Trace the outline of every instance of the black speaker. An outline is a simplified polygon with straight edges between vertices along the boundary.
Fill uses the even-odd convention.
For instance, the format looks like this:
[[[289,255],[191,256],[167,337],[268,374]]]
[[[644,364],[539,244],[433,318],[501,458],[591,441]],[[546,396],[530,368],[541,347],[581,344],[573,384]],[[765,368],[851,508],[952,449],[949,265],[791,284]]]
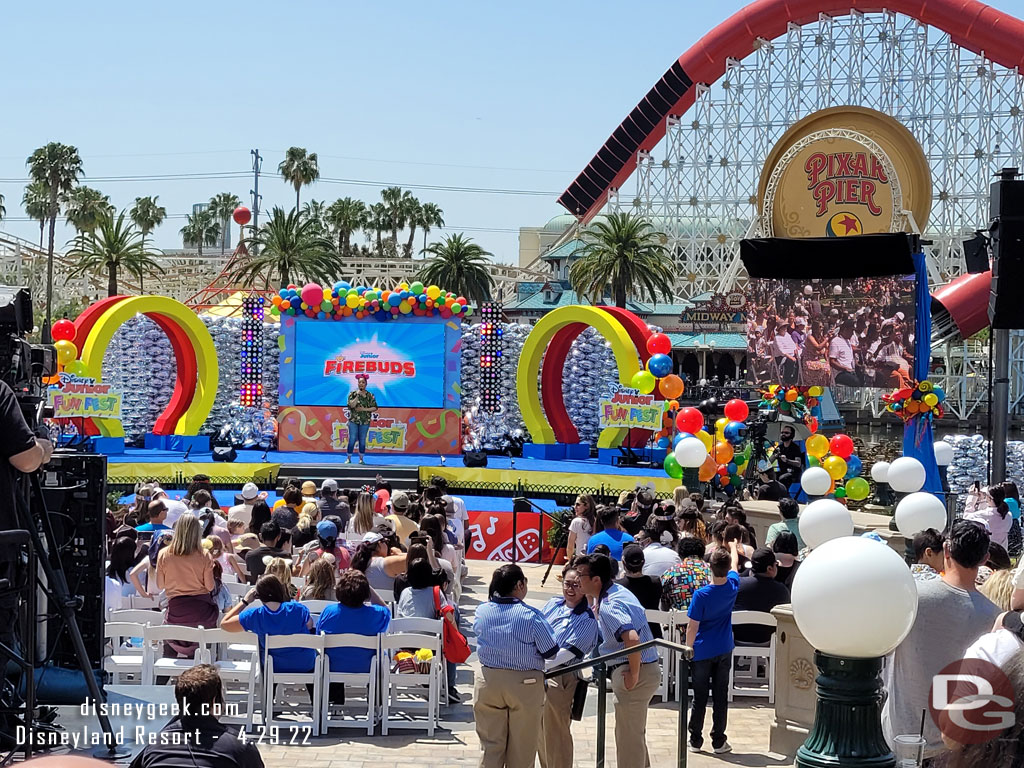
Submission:
[[[968,274],[980,274],[989,271],[990,267],[989,254],[989,237],[983,232],[977,231],[972,238],[965,240],[963,244],[966,269]]]
[[[214,461],[225,462],[232,462],[236,460],[237,456],[237,450],[232,446],[216,446],[212,448],[212,458]]]
[[[466,451],[463,455],[463,462],[466,467],[486,467],[488,463],[488,457],[486,453],[482,451]]]
[[[992,327],[1002,329],[1024,329],[1024,303],[1019,300],[1018,288],[1024,281],[1024,180],[1017,179],[1017,168],[1006,168],[1001,171],[999,180],[992,184],[990,190],[992,276],[989,306],[989,316]]]
[[[101,455],[70,453],[55,453],[42,473],[42,490],[57,546],[56,551],[49,553],[52,562],[63,565],[70,596],[80,604],[76,617],[92,667],[97,670],[101,667],[104,642],[104,612],[106,541],[106,457]],[[41,615],[41,635],[45,635],[47,655],[60,667],[78,670],[79,665],[70,635],[63,626],[57,605],[49,605],[45,621]]]

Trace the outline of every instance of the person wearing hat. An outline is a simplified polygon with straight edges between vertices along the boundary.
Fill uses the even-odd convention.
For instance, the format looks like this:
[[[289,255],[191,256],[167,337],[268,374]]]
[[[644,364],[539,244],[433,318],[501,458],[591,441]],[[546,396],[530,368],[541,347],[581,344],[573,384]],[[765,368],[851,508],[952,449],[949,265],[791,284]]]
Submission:
[[[315,503],[318,501],[317,496],[317,487],[314,481],[307,480],[303,482],[300,488],[304,503]]]
[[[769,613],[775,606],[790,602],[790,590],[782,583],[776,579],[778,572],[776,554],[769,548],[763,547],[755,550],[750,560],[751,566],[751,575],[740,577],[734,611],[744,610]],[[768,645],[775,628],[758,625],[738,625],[733,628],[734,641],[739,645]]]
[[[350,567],[351,556],[347,548],[337,544],[339,532],[336,524],[330,520],[321,520],[316,526],[318,545],[314,552],[317,557],[329,552],[333,555],[339,570],[344,570]],[[314,558],[308,558],[304,569],[310,567]]]
[[[258,488],[254,482],[247,482],[242,487],[240,496],[241,500],[240,503],[230,507],[228,514],[228,520],[241,520],[247,527],[251,519],[253,506],[260,497],[260,493]]]
[[[360,373],[356,375],[357,389],[349,393],[347,400],[348,412],[348,440],[346,464],[351,463],[351,456],[353,448],[358,441],[359,463],[364,464],[365,445],[373,413],[379,408],[374,395],[367,391],[368,375]]]
[[[624,545],[622,557],[623,575],[614,582],[625,588],[635,596],[645,610],[659,610],[661,606],[662,586],[660,575],[656,577],[649,576],[644,573],[646,560],[645,555],[646,550],[637,542]],[[648,623],[653,637],[658,638],[662,637],[661,624],[653,623]]]
[[[409,537],[420,529],[418,524],[406,515],[411,503],[408,494],[403,491],[397,491],[391,498],[392,513],[386,516],[386,521],[391,524],[403,546],[407,548],[409,544]]]
[[[366,574],[372,589],[379,590],[393,591],[396,577],[406,572],[407,558],[406,553],[389,547],[388,538],[395,536],[388,525],[384,524],[364,534],[361,542],[351,560],[350,567]]]
[[[346,499],[339,496],[339,487],[336,480],[329,478],[322,481],[320,492],[320,499],[316,502],[320,512],[319,517],[323,519],[329,516],[335,516],[341,519],[342,523],[340,527],[341,532],[347,530],[348,522],[351,516],[350,508]]]

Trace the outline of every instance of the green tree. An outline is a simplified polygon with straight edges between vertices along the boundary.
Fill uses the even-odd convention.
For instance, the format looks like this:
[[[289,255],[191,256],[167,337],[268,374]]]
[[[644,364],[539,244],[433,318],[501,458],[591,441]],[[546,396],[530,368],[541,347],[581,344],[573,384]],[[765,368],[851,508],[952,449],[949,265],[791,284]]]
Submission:
[[[375,233],[376,239],[376,256],[381,257],[385,256],[382,241],[382,234],[390,225],[390,216],[387,207],[384,203],[375,203],[369,207],[368,227]]]
[[[40,230],[39,247],[43,248],[44,227],[48,218],[49,204],[49,194],[45,185],[36,180],[25,186],[22,203],[27,215],[32,219],[38,221]]]
[[[306,148],[290,147],[286,152],[285,159],[279,164],[278,169],[283,179],[294,187],[296,195],[295,209],[297,213],[300,209],[300,193],[301,187],[311,184],[320,177],[317,153],[307,153]]]
[[[328,229],[326,219],[326,203],[322,201],[310,200],[302,206],[302,216],[313,221],[320,234],[327,235]]]
[[[399,187],[388,187],[381,191],[381,198],[387,212],[387,218],[391,231],[391,240],[396,251],[398,247],[398,230],[404,228],[408,216],[415,204],[415,199],[409,190],[403,190]]]
[[[197,246],[199,258],[203,256],[203,245],[215,246],[220,236],[220,223],[208,207],[193,214],[187,216],[186,225],[180,231],[186,245],[191,244]]]
[[[0,194],[0,221],[6,216],[6,209],[4,203],[5,199],[3,194]]]
[[[157,254],[146,249],[144,234],[129,220],[127,211],[121,211],[115,219],[113,209],[104,209],[98,215],[92,230],[76,237],[74,246],[66,255],[78,261],[71,275],[76,276],[105,271],[108,279],[108,296],[118,295],[118,274],[121,269],[137,277],[141,282],[143,274],[162,272],[160,267],[153,257]]]
[[[326,213],[326,220],[331,231],[338,240],[338,253],[346,257],[351,254],[351,234],[368,225],[368,211],[366,206],[362,201],[349,197],[337,200],[328,207]]]
[[[427,235],[433,227],[440,227],[444,226],[443,213],[440,207],[433,203],[417,203],[415,213],[407,222],[410,229],[408,241],[405,247],[407,257],[411,258],[415,231],[418,226],[423,231],[424,243],[422,247],[426,248],[426,239]]]
[[[102,215],[113,210],[108,196],[93,188],[82,185],[73,188],[66,193],[63,200],[66,222],[77,231],[79,238],[90,233],[95,230]]]
[[[294,280],[302,279],[331,282],[340,274],[341,266],[339,256],[334,250],[332,241],[319,231],[316,223],[296,210],[288,212],[276,206],[268,219],[257,232],[244,240],[250,254],[257,253],[243,260],[231,277],[233,282],[246,285],[255,285],[261,278],[269,285],[276,276],[280,287],[285,287]]]
[[[53,261],[56,219],[59,213],[61,196],[72,189],[82,171],[82,163],[78,150],[74,146],[53,142],[35,150],[26,160],[31,180],[44,186],[47,194],[47,202],[46,215],[49,222],[49,233],[47,253],[47,274],[46,313],[42,336],[44,344],[50,342],[51,313],[53,278]]]
[[[144,244],[149,234],[158,226],[162,224],[166,217],[166,209],[158,204],[158,196],[148,196],[146,197],[137,197],[129,215],[132,221],[142,234]],[[140,274],[140,294],[144,293],[143,278]]]
[[[605,218],[594,222],[583,234],[583,244],[578,252],[580,256],[570,267],[569,282],[579,297],[589,299],[592,303],[599,304],[606,292],[610,291],[616,307],[624,308],[628,297],[632,295],[643,300],[657,301],[659,296],[671,298],[675,280],[674,266],[667,248],[663,245],[664,235],[654,231],[648,220],[625,213],[612,213]]]
[[[209,201],[208,208],[220,226],[221,233],[220,238],[222,255],[226,251],[229,222],[235,209],[241,205],[241,200],[237,195],[227,192],[215,194]]]
[[[490,299],[494,282],[487,269],[487,259],[491,254],[461,234],[446,236],[443,242],[435,242],[424,248],[424,252],[433,256],[417,273],[417,279],[425,283],[435,284],[456,293],[477,304]]]

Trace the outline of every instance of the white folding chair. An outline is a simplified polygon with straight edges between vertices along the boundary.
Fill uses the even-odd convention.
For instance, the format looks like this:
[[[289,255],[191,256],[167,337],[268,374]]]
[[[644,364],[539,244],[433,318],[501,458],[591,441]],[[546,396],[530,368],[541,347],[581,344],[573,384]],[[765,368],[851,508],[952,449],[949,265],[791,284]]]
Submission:
[[[323,664],[324,679],[323,683],[321,724],[323,731],[327,731],[332,727],[341,727],[366,728],[367,734],[372,736],[378,716],[378,683],[379,679],[378,660],[380,656],[380,635],[371,636],[352,634],[323,634],[325,657]],[[331,672],[328,652],[332,649],[363,649],[375,651],[368,670],[364,673],[353,673]],[[345,708],[349,705],[352,691],[366,690],[366,717],[351,716],[345,719],[344,714],[339,718],[331,717],[330,688],[331,683],[341,683],[345,685]]]
[[[374,590],[383,602],[389,606],[393,607],[395,603],[394,591],[385,589],[376,589]]]
[[[387,735],[390,728],[426,728],[429,736],[433,734],[440,717],[440,695],[444,689],[445,667],[442,654],[441,620],[417,618],[403,618],[393,620],[389,632],[380,637],[381,648],[380,655],[382,711],[381,718],[382,735]],[[394,669],[396,663],[395,656],[403,649],[417,649],[428,648],[433,654],[427,674],[401,673]],[[393,709],[408,715],[425,711],[426,719],[391,719]],[[427,701],[422,700],[424,685],[427,689]]]
[[[302,634],[294,635],[269,635],[265,637],[264,680],[264,713],[263,722],[266,727],[304,727],[306,722],[295,720],[283,720],[274,717],[275,686],[284,684],[301,685],[309,684],[313,686],[312,706],[310,727],[312,736],[320,736],[321,703],[323,694],[322,664],[324,643],[322,636]],[[274,658],[271,652],[280,649],[306,649],[313,650],[315,655],[313,669],[307,672],[282,672],[274,670]]]
[[[771,613],[755,611],[735,611],[732,615],[733,627],[748,625],[771,627],[773,631],[768,646],[735,645],[730,662],[729,675],[728,700],[732,701],[734,695],[749,696],[766,696],[770,704],[774,704],[775,693],[776,634],[777,620]],[[749,658],[751,663],[751,675],[735,675],[736,660],[741,658]],[[766,678],[757,675],[758,659],[766,659]],[[738,679],[749,684],[742,687],[736,684]],[[751,685],[760,682],[764,685]]]
[[[244,683],[246,708],[243,720],[247,731],[253,728],[256,703],[259,699],[258,692],[261,681],[258,647],[258,636],[252,633],[234,633],[221,629],[205,629],[204,633],[209,663],[216,667],[224,683]],[[230,658],[232,647],[239,646],[242,638],[248,641],[251,652],[248,658],[240,660]],[[232,717],[227,716],[220,718],[225,721],[234,721]],[[229,693],[227,684],[225,686],[225,698]]]
[[[244,598],[250,589],[252,589],[251,585],[234,582],[223,581],[224,585],[230,594],[239,598]]]
[[[667,649],[659,647],[658,651],[661,659],[661,680],[659,686],[654,695],[661,697],[662,702],[669,701],[671,689],[671,662],[673,654]],[[672,611],[665,611],[646,608],[645,613],[649,624],[657,624],[661,626],[663,639],[670,639],[672,624]]]
[[[144,650],[142,681],[144,685],[153,685],[157,677],[176,677],[194,666],[205,662],[206,656],[204,629],[200,628],[166,624],[145,627],[143,632]],[[166,641],[174,641],[196,643],[198,647],[193,658],[185,658],[163,657],[163,646]]]
[[[138,595],[133,595],[124,599],[124,604],[131,609],[160,609],[160,602],[158,597],[148,598]]]
[[[306,606],[310,613],[314,617],[319,616],[326,608],[332,605],[337,605],[337,601],[327,600],[305,600],[301,603]]]
[[[130,643],[132,638],[142,638],[147,624],[135,622],[121,621],[117,622],[107,621],[104,626],[104,637],[111,642],[111,653],[103,658],[103,668],[111,677],[111,683],[115,685],[120,684],[122,675],[133,677],[136,684],[141,683],[143,664],[144,649],[142,645],[134,646]]]
[[[670,633],[669,639],[681,645],[685,645],[688,617],[685,611],[671,610]],[[674,658],[673,671],[673,681],[674,687],[673,692],[674,700],[678,701],[680,695],[679,684],[687,684],[690,698],[692,702],[692,693],[689,689],[688,679],[681,682],[683,658],[678,654],[673,654]]]
[[[140,609],[123,609],[111,612],[108,620],[112,622],[128,622],[139,623],[145,625],[157,626],[164,624],[164,614],[160,611]]]
[[[292,583],[297,589],[301,589],[304,585],[305,587],[306,580],[304,577],[298,576],[292,576]]]

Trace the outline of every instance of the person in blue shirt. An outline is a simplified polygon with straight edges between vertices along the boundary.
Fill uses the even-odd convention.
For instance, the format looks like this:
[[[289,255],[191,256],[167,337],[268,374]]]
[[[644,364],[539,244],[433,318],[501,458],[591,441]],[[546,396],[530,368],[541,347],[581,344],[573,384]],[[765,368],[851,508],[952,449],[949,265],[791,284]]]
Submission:
[[[734,644],[732,625],[732,617],[740,582],[738,571],[739,551],[737,541],[728,541],[728,549],[718,548],[710,556],[711,583],[695,591],[688,610],[686,645],[693,648],[692,681],[694,694],[689,723],[689,751],[699,752],[703,745],[703,728],[709,691],[713,698],[712,728],[711,733],[713,751],[718,755],[731,751],[726,735],[729,675]]]
[[[160,500],[149,501],[147,509],[149,517],[149,521],[136,527],[136,530],[142,532],[153,532],[161,530],[171,530],[171,526],[164,524],[168,513],[168,508],[164,501]]]
[[[528,590],[526,578],[518,564],[505,564],[494,572],[488,590],[489,600],[476,609],[474,628],[477,639],[477,652],[481,666],[475,681],[473,709],[476,730],[483,753],[480,768],[534,768],[544,703],[544,661],[556,655],[558,648],[552,629],[541,612],[523,603]]]
[[[245,598],[229,610],[221,621],[221,628],[230,632],[250,631],[258,635],[261,660],[265,654],[265,636],[271,635],[309,634],[313,627],[311,615],[306,605],[289,600],[283,584],[277,577],[266,575],[259,578],[254,588],[250,589]],[[316,651],[312,649],[284,648],[271,650],[275,672],[290,673],[303,673],[313,671],[316,659]],[[256,598],[263,603],[257,607],[249,607]]]
[[[321,613],[316,625],[316,632],[330,634],[352,634],[375,636],[386,632],[390,623],[391,614],[387,607],[368,603],[370,596],[370,588],[366,576],[359,571],[350,569],[340,572],[335,590],[339,603],[328,607]],[[368,673],[375,652],[369,649],[349,648],[327,649],[331,672],[343,673]]]
[[[589,606],[576,569],[570,565],[562,572],[562,597],[552,597],[541,611],[552,628],[560,650],[545,664],[549,669],[579,661],[590,653],[598,644],[599,634],[597,620]],[[539,755],[542,768],[573,768],[573,743],[570,730],[573,699],[579,681],[578,672],[569,672],[548,681],[541,726]]]
[[[600,518],[604,527],[602,531],[591,536],[587,544],[587,554],[593,554],[595,547],[601,544],[608,546],[612,558],[617,561],[621,560],[623,546],[635,540],[633,536],[623,530],[620,525],[621,517],[620,511],[612,506],[607,506],[600,513]]]
[[[643,768],[650,765],[646,742],[646,727],[649,704],[660,683],[661,675],[657,647],[651,646],[609,662],[616,712],[628,713],[628,717],[616,717],[615,734],[618,768]],[[643,606],[629,590],[613,582],[611,559],[604,555],[587,555],[576,558],[574,562],[584,594],[595,601],[597,617],[602,639],[599,652],[604,655],[628,649],[653,639]]]

